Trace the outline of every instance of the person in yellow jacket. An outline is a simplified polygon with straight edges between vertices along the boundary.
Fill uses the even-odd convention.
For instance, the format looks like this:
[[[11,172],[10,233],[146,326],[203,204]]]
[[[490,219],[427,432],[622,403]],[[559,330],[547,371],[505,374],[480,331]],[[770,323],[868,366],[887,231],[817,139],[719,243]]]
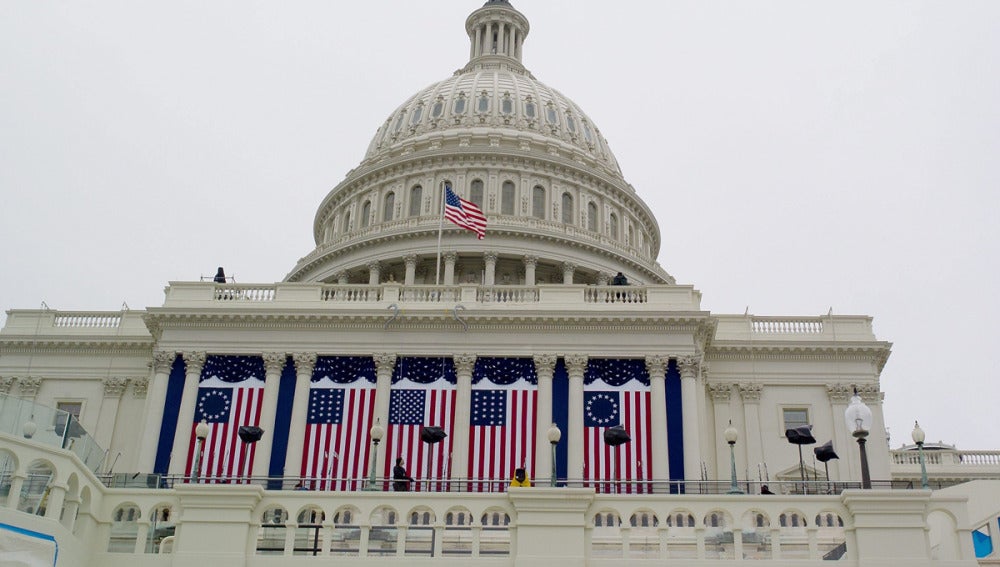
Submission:
[[[526,472],[524,468],[517,468],[515,471],[514,476],[510,484],[511,487],[531,487],[531,482],[526,476]]]

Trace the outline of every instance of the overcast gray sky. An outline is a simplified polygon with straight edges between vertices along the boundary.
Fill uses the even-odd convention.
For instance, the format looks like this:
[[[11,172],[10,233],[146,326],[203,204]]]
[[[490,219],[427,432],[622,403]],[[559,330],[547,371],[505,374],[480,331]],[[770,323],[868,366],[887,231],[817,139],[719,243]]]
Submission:
[[[965,449],[996,449],[1000,300],[996,291],[1000,200],[1000,2],[778,2],[514,0],[532,24],[523,61],[536,77],[578,102],[609,140],[625,175],[658,216],[664,244],[658,260],[669,273],[703,291],[703,307],[714,312],[786,315],[870,314],[879,338],[895,343],[881,380],[893,448],[906,441],[917,418],[931,441],[944,440]],[[211,275],[220,264],[241,282],[278,282],[311,247],[314,210],[327,192],[358,164],[375,130],[406,97],[462,67],[469,56],[463,21],[481,2],[464,0],[340,2],[75,1],[9,0],[0,6],[0,307],[106,310],[162,304],[165,283]]]

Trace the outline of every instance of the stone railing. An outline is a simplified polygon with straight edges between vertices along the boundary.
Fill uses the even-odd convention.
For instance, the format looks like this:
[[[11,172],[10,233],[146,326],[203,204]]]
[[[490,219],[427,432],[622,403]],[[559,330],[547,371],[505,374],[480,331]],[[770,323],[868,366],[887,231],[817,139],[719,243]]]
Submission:
[[[266,490],[263,486],[242,484],[178,484],[170,488],[105,488],[74,454],[0,432],[0,461],[9,463],[0,477],[12,478],[0,507],[0,522],[55,535],[60,546],[60,567],[120,566],[162,566],[164,553],[174,555],[172,565],[203,564],[276,566],[289,564],[288,556],[303,556],[299,562],[338,561],[358,565],[432,564],[530,566],[567,565],[624,566],[640,560],[714,566],[726,561],[779,561],[791,567],[820,564],[823,560],[844,558],[850,564],[975,566],[965,498],[917,490],[848,490],[836,495],[692,495],[664,493],[635,495],[595,494],[592,489],[552,487],[512,488],[500,493]]]
[[[979,466],[994,467],[1000,477],[1000,451],[972,451],[950,450],[925,450],[923,454],[926,465],[966,466]],[[913,450],[894,450],[890,452],[893,465],[920,465],[920,452]]]
[[[260,285],[225,284],[216,286],[215,291],[215,300],[223,302],[272,302],[275,298],[275,290],[274,286]]]
[[[96,312],[83,312],[79,313],[67,312],[58,312],[55,317],[52,326],[59,327],[86,328],[119,328],[122,318],[120,313]]]
[[[785,334],[815,334],[823,332],[823,320],[818,318],[774,318],[752,317],[752,328],[754,333]]]

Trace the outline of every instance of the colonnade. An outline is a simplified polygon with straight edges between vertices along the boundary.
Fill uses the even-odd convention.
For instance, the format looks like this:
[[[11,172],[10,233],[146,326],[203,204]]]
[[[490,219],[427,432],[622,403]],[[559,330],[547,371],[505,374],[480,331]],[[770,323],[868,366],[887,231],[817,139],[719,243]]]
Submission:
[[[700,370],[700,356],[656,354],[644,357],[650,379],[651,423],[650,441],[653,447],[652,478],[669,479],[667,429],[666,376],[670,358],[675,359],[681,376],[683,431],[684,477],[691,480],[699,478],[700,449],[697,387]],[[567,444],[567,470],[558,473],[571,479],[582,479],[584,472],[584,377],[589,361],[588,355],[572,354],[563,357],[568,377],[568,422],[561,441]],[[538,354],[533,356],[537,378],[536,449],[534,457],[537,481],[548,482],[552,468],[551,453],[547,432],[553,421],[553,379],[559,354]],[[201,372],[206,359],[206,352],[186,352],[181,355],[186,365],[184,383],[168,474],[179,475],[185,471]],[[268,352],[262,354],[265,364],[265,382],[260,424],[264,431],[264,437],[259,441],[252,471],[255,476],[267,476],[274,443],[274,421],[277,414],[279,380],[288,355],[284,353]],[[287,467],[295,467],[301,462],[306,426],[310,384],[318,353],[291,353],[295,370],[295,389],[285,461]],[[469,353],[451,354],[456,370],[456,410],[453,437],[454,462],[464,463],[468,460],[472,382],[477,355]],[[154,357],[154,374],[150,388],[144,439],[159,439],[173,353],[157,353]],[[392,375],[399,356],[392,353],[373,353],[376,372],[375,419],[388,425]],[[137,467],[143,471],[152,471],[156,453],[148,448],[156,443],[145,443]],[[456,466],[450,473],[453,479],[464,478],[468,472]],[[384,462],[386,446],[378,446],[378,462]],[[285,476],[297,476],[298,469],[285,469]]]

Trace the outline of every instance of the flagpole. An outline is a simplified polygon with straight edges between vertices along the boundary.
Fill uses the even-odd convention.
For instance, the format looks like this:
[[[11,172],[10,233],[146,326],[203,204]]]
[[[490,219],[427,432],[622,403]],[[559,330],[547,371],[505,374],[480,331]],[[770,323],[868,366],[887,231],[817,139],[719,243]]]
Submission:
[[[440,189],[441,201],[441,206],[439,222],[439,230],[437,250],[436,269],[435,286],[440,285],[440,273],[441,251],[443,229],[444,213],[445,209],[446,195],[444,190],[446,186],[442,180]]]

